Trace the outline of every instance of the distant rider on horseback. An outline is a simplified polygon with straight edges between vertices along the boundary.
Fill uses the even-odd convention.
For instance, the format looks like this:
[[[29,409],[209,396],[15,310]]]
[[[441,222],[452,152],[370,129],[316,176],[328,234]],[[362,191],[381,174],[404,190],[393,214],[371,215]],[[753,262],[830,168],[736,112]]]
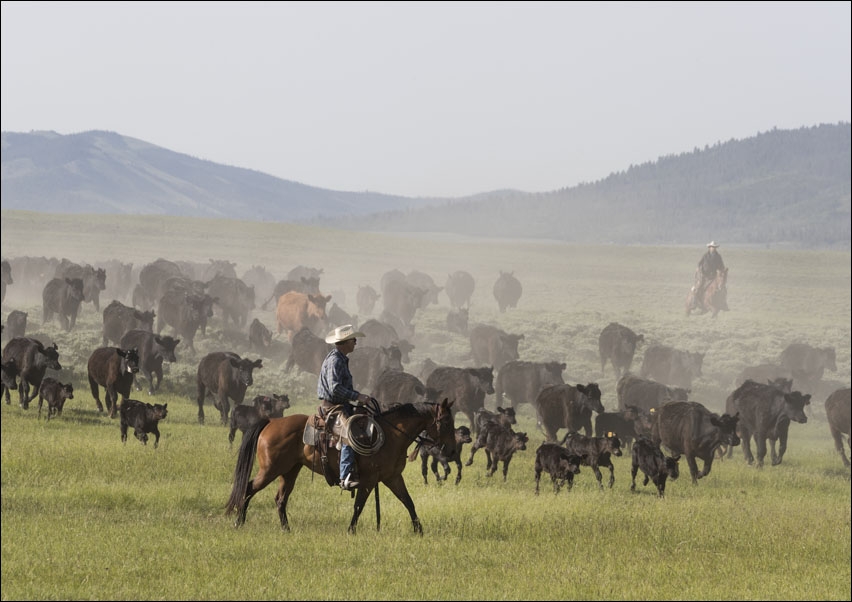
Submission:
[[[714,241],[707,244],[707,250],[700,260],[695,275],[695,283],[692,289],[693,294],[692,298],[693,300],[690,309],[696,309],[702,302],[704,291],[708,283],[715,279],[718,270],[724,270],[725,266],[720,254],[716,251],[719,245]]]

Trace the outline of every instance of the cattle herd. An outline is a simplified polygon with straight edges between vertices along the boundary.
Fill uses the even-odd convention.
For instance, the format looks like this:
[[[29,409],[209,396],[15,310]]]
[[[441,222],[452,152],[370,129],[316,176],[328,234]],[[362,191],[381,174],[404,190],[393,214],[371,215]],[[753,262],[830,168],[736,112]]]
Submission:
[[[116,261],[95,265],[28,257],[3,260],[4,339],[2,370],[4,403],[11,405],[10,391],[17,390],[20,409],[27,410],[31,401],[47,402],[46,420],[60,418],[65,400],[74,398],[74,387],[45,374],[62,370],[60,347],[44,337],[27,336],[27,312],[6,307],[7,287],[26,287],[42,299],[42,327],[74,331],[83,303],[103,314],[102,346],[90,350],[85,370],[96,410],[119,418],[121,442],[126,441],[128,428],[143,445],[153,433],[156,448],[160,439],[159,422],[167,417],[167,405],[131,400],[131,391],[146,388],[148,397],[158,396],[164,377],[163,363],[176,363],[182,349],[196,365],[194,386],[198,423],[205,423],[204,401],[211,400],[232,445],[237,429],[243,432],[260,420],[281,417],[291,404],[287,394],[256,395],[249,404],[243,402],[274,341],[286,339],[290,350],[283,370],[316,375],[330,347],[322,337],[331,328],[350,322],[366,334],[349,360],[357,388],[375,397],[384,408],[403,402],[452,400],[454,413],[468,422],[456,428],[456,451],[449,458],[429,443],[418,444],[411,457],[421,456],[423,481],[428,483],[428,465],[437,481],[447,480],[455,463],[457,486],[462,476],[462,446],[470,444],[468,467],[479,449],[484,450],[488,477],[501,467],[504,481],[514,453],[528,448],[530,434],[514,430],[517,410],[531,405],[544,442],[535,449],[535,494],[543,472],[549,474],[555,491],[571,488],[582,467],[587,467],[604,489],[602,468],[609,469],[608,488],[615,480],[612,457],[630,455],[633,491],[639,470],[663,497],[667,480],[679,478],[678,461],[685,458],[693,484],[710,474],[714,459],[728,456],[740,445],[746,462],[762,468],[768,449],[772,466],[780,464],[787,449],[790,422],[807,422],[806,408],[825,371],[837,371],[835,350],[796,342],[782,350],[777,363],[744,367],[727,399],[724,412],[718,413],[689,398],[693,381],[702,377],[703,353],[650,342],[650,337],[614,321],[602,327],[597,344],[602,375],[613,368],[618,409],[605,411],[598,382],[564,382],[565,362],[522,360],[519,349],[526,336],[491,323],[468,323],[476,280],[466,271],[451,272],[441,287],[425,272],[388,270],[376,285],[364,284],[357,289],[356,304],[362,323],[344,310],[343,293],[324,294],[320,285],[323,269],[298,266],[279,281],[261,266],[253,266],[238,278],[234,262],[211,259],[209,265],[159,259],[138,269]],[[419,340],[416,317],[427,307],[440,304],[443,292],[449,303],[445,336],[469,339],[470,358],[445,366],[426,359],[416,373],[406,367]],[[845,467],[849,468],[850,388],[838,388],[824,402],[831,437]],[[241,356],[230,347],[196,356],[195,339],[209,337],[214,329],[238,331],[255,359]],[[492,290],[500,316],[517,307],[524,289],[512,272],[499,272]],[[632,365],[638,348],[645,345],[642,363],[635,372]],[[100,310],[100,293],[114,298]],[[493,394],[496,413],[485,409]]]

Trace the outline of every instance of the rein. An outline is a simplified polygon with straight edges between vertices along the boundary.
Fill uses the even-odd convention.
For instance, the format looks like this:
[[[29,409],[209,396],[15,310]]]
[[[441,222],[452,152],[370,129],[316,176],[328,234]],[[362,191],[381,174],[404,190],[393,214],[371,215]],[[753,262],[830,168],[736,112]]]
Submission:
[[[427,435],[423,435],[423,431],[414,437],[410,435],[385,418],[382,414],[378,412],[378,401],[371,397],[371,402],[373,402],[373,407],[369,409],[372,413],[374,419],[379,420],[388,426],[400,433],[410,441],[416,443],[418,447],[424,443],[436,443],[432,438]],[[435,421],[432,423],[436,425],[440,422],[439,407],[436,405]]]

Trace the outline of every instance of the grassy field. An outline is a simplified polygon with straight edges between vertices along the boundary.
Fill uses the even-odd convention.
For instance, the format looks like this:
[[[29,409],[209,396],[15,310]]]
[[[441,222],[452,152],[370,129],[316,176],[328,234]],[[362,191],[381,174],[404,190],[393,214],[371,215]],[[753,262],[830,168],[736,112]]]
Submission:
[[[729,268],[729,311],[717,317],[684,315],[684,299],[705,240],[692,247],[581,246],[547,242],[374,235],[262,223],[151,217],[71,217],[2,211],[2,257],[45,255],[90,263],[115,258],[141,265],[159,257],[207,262],[209,258],[237,261],[237,273],[261,264],[281,279],[298,264],[323,268],[322,289],[344,292],[343,308],[354,314],[357,286],[377,283],[387,269],[425,271],[441,286],[450,272],[464,268],[477,278],[470,319],[526,335],[520,346],[521,359],[566,362],[565,382],[600,384],[606,409],[616,408],[615,381],[611,368],[602,373],[597,351],[598,333],[613,320],[646,335],[633,366],[637,371],[645,348],[654,342],[705,353],[703,375],[693,383],[691,398],[720,412],[742,367],[776,360],[784,346],[795,341],[836,348],[838,369],[813,394],[807,425],[793,424],[783,464],[758,470],[745,464],[740,448],[694,487],[687,475],[668,485],[665,499],[658,499],[651,485],[630,493],[629,454],[616,460],[615,487],[600,492],[591,472],[585,468],[571,491],[554,496],[548,479],[534,496],[533,457],[541,438],[531,406],[520,406],[518,429],[530,434],[530,446],[512,459],[507,480],[485,477],[485,458],[481,451],[458,485],[423,484],[419,462],[408,466],[404,474],[424,527],[424,537],[413,536],[406,510],[382,488],[382,530],[376,533],[373,503],[368,503],[355,536],[345,534],[353,506],[349,497],[304,470],[288,507],[292,532],[285,535],[278,526],[272,485],[253,498],[245,526],[237,531],[224,513],[236,457],[209,404],[207,425],[197,425],[194,381],[197,362],[208,351],[228,349],[250,357],[244,333],[223,331],[214,319],[209,336],[196,339],[197,354],[180,349],[155,402],[170,404],[157,451],[132,439],[122,446],[117,421],[98,414],[85,379],[86,358],[101,342],[102,316],[86,304],[72,333],[60,332],[58,322],[41,324],[41,301],[8,288],[2,319],[14,308],[29,312],[29,332],[57,341],[64,369],[57,378],[74,383],[75,397],[57,420],[37,420],[37,403],[24,412],[15,402],[2,406],[2,599],[456,599],[579,599],[850,600],[850,481],[829,437],[822,404],[830,391],[850,384],[850,253],[721,246],[720,250]],[[442,293],[439,304],[417,313],[411,373],[427,358],[447,365],[470,365],[468,339],[445,329],[448,300]],[[286,392],[294,405],[288,413],[313,411],[316,378],[283,371],[288,344],[278,339],[248,393]],[[501,315],[490,291],[501,270],[514,272],[525,288],[518,307]],[[272,310],[253,313],[272,328]]]

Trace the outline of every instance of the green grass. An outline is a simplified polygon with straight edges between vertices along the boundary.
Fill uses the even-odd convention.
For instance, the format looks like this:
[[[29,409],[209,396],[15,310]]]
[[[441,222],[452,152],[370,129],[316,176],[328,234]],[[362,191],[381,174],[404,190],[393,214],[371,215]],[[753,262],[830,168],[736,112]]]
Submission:
[[[485,455],[480,451],[458,485],[423,484],[418,461],[403,473],[424,526],[424,537],[413,535],[406,509],[381,488],[382,530],[377,533],[373,500],[369,500],[355,536],[347,535],[353,500],[304,470],[288,506],[292,533],[279,530],[272,485],[254,496],[241,530],[224,513],[236,458],[209,402],[206,426],[196,423],[194,369],[205,352],[226,348],[251,356],[240,333],[220,332],[216,320],[194,356],[178,346],[178,363],[170,366],[157,402],[170,404],[157,451],[131,438],[122,446],[117,422],[97,413],[85,379],[85,358],[100,344],[101,316],[86,305],[71,334],[40,322],[41,300],[21,298],[10,285],[2,309],[30,311],[30,330],[56,339],[64,369],[57,377],[74,383],[75,395],[57,420],[37,419],[37,406],[2,405],[2,551],[0,598],[19,599],[497,599],[579,599],[850,600],[850,479],[832,445],[822,407],[829,390],[850,383],[850,253],[720,248],[729,268],[729,311],[716,318],[684,315],[683,302],[705,240],[693,248],[586,246],[541,242],[357,234],[264,223],[144,218],[46,216],[3,211],[2,256],[47,255],[89,262],[115,257],[143,264],[159,256],[175,259],[227,258],[238,263],[238,272],[263,264],[280,278],[296,264],[324,267],[323,290],[344,289],[351,313],[358,284],[377,284],[382,273],[392,268],[425,270],[442,286],[449,272],[465,268],[477,278],[470,322],[488,322],[525,336],[520,348],[522,359],[566,361],[566,382],[599,382],[607,409],[616,408],[612,369],[601,375],[596,336],[609,321],[619,321],[656,342],[705,353],[703,376],[694,382],[691,397],[720,412],[742,367],[774,360],[786,344],[795,340],[836,348],[838,373],[829,373],[808,408],[809,423],[791,425],[789,447],[780,466],[747,467],[738,447],[732,459],[714,462],[711,474],[693,487],[684,461],[681,476],[659,500],[652,485],[630,492],[629,455],[615,459],[615,488],[601,491],[588,468],[577,477],[573,490],[554,495],[546,474],[538,497],[534,495],[533,455],[542,438],[529,405],[519,407],[519,426],[531,436],[528,449],[514,455],[507,477],[485,477]],[[418,315],[411,372],[428,356],[442,364],[467,365],[468,340],[445,331],[446,297]],[[287,413],[314,411],[315,376],[284,373],[287,345],[279,340],[248,393],[287,392],[294,406]],[[490,289],[500,270],[513,270],[525,288],[518,308],[500,315]],[[271,327],[272,313],[254,312]],[[633,367],[638,371],[644,348],[640,348]]]

